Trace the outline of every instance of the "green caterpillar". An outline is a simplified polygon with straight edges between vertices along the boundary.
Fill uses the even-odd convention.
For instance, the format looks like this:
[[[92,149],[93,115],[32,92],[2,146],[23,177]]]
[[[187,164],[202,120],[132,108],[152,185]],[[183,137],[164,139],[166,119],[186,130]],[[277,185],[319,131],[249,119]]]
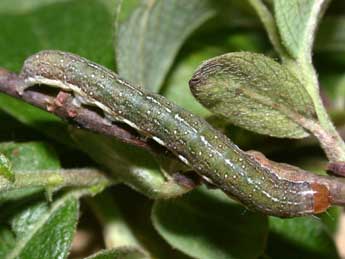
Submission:
[[[283,217],[299,216],[323,212],[330,206],[328,186],[322,184],[284,179],[274,172],[262,166],[241,150],[224,135],[215,129],[204,120],[179,107],[162,96],[148,92],[127,82],[111,71],[86,59],[70,53],[49,50],[40,52],[26,59],[20,76],[25,80],[25,86],[17,90],[22,93],[27,87],[37,84],[44,84],[60,88],[66,91],[72,91],[75,97],[84,104],[98,106],[110,120],[123,122],[149,137],[173,152],[183,162],[191,167],[204,178],[241,202],[250,209],[272,215]]]

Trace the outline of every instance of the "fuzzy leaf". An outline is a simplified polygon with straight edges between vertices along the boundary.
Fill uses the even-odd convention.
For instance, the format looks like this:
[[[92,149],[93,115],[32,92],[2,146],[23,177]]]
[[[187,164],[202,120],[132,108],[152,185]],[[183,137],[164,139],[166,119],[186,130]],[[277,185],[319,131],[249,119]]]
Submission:
[[[189,35],[204,22],[212,16],[215,12],[208,0],[191,0],[187,1],[181,0],[144,0],[132,13],[129,19],[119,25],[117,32],[117,41],[115,45],[118,71],[121,76],[134,83],[142,85],[153,91],[158,92],[172,64],[179,49]]]
[[[122,248],[113,249],[109,250],[105,250],[97,253],[89,257],[88,257],[84,259],[142,259],[146,258],[148,259],[149,257],[139,250],[135,248],[128,247],[124,247]]]
[[[256,258],[262,254],[265,244],[265,239],[267,227],[266,217],[249,212],[244,213],[243,208],[237,204],[233,203],[222,193],[218,191],[197,190],[178,199],[156,201],[152,213],[153,223],[156,229],[169,244],[190,256],[194,258],[204,259],[239,258]]]
[[[300,125],[301,116],[310,119],[314,118],[314,108],[310,97],[306,91],[301,85],[300,81],[283,66],[271,59],[260,54],[244,52],[226,54],[209,60],[201,65],[190,81],[190,87],[195,97],[206,107],[216,114],[220,115],[234,124],[249,130],[259,133],[277,137],[300,138],[308,136],[308,134]]]
[[[56,169],[60,168],[60,163],[58,159],[57,155],[53,149],[49,146],[43,143],[35,142],[31,142],[27,143],[2,143],[0,146],[0,152],[4,154],[9,159],[13,166],[13,171],[20,170],[30,171],[34,174],[36,169],[37,170]],[[37,188],[25,188],[25,189],[9,191],[10,192],[0,193],[0,203],[11,200],[15,200],[32,194],[41,190]]]
[[[57,49],[72,52],[109,67],[113,67],[112,44],[111,32],[112,26],[111,16],[103,4],[93,0],[85,0],[83,1],[61,1],[58,3],[45,5],[20,15],[0,14],[1,31],[2,37],[0,37],[0,66],[12,71],[20,71],[23,61],[30,55],[42,49]],[[92,22],[90,22],[90,17],[93,17]]]
[[[0,257],[6,259],[15,259],[48,258],[52,259],[65,258],[68,253],[76,227],[78,216],[78,200],[72,195],[68,194],[50,204],[43,202],[36,203],[24,209],[19,209],[17,213],[10,219],[12,230],[15,235],[15,239],[9,240],[9,234],[7,228],[7,240],[6,247],[0,247]],[[4,235],[1,233],[0,238]]]
[[[6,156],[1,153],[0,154],[0,177],[5,177],[7,179],[11,181],[14,181],[14,174],[12,170],[12,165],[10,161]]]
[[[329,0],[274,0],[274,6],[275,16],[282,41],[291,56],[296,59],[303,57],[309,57],[311,54],[315,31],[319,21],[329,1]]]
[[[46,144],[41,142],[37,142],[17,143],[10,142],[8,143],[2,143],[0,146],[0,152],[4,153],[10,160],[13,165],[13,170],[25,170],[29,171],[51,169],[55,169],[60,168],[60,163],[58,159],[57,155],[54,150],[50,146]]]

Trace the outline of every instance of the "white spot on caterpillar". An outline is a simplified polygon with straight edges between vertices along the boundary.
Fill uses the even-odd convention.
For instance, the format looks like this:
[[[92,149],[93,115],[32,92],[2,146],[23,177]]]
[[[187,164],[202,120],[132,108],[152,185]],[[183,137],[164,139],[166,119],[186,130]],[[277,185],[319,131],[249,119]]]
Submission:
[[[280,202],[279,199],[276,198],[270,195],[271,194],[265,191],[266,190],[261,189],[261,191],[265,196],[269,198],[273,201],[278,202]]]
[[[155,136],[152,136],[153,141],[154,140],[159,144],[163,146],[166,146],[165,142],[161,139]]]
[[[177,112],[174,116],[174,118],[178,120],[178,121],[183,123],[188,126],[189,126],[189,123],[184,120]]]
[[[123,80],[118,77],[116,77],[116,81],[120,84],[124,85],[129,88],[135,91],[140,95],[142,96],[143,94],[141,90],[135,87],[134,87],[127,82]]]
[[[99,69],[98,68],[100,67],[98,65],[88,62],[88,64],[87,65],[93,68]]]
[[[190,165],[189,161],[183,156],[182,155],[178,155],[179,159],[184,163],[187,165]]]
[[[161,103],[159,102],[154,98],[150,96],[146,96],[146,99],[151,101],[156,104],[161,105]]]
[[[201,136],[200,138],[203,143],[208,146],[210,146],[210,144],[204,136]]]
[[[304,195],[314,195],[315,193],[315,191],[313,190],[308,190],[301,192],[303,196]]]
[[[209,178],[205,176],[201,176],[205,181],[209,183],[214,184],[212,180]]]
[[[231,167],[233,167],[233,163],[228,159],[225,159],[225,163]]]
[[[139,131],[140,131],[140,128],[134,123],[126,119],[122,119],[124,120],[122,121],[131,127]]]

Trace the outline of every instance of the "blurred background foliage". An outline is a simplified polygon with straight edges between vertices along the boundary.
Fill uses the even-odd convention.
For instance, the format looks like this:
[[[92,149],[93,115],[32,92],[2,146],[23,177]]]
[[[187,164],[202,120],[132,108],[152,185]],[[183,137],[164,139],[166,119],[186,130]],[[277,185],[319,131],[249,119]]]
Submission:
[[[81,200],[81,212],[78,212],[79,198],[72,191],[57,194],[52,205],[48,205],[41,190],[23,190],[19,192],[0,194],[0,258],[41,258],[63,258],[69,254],[72,238],[76,236],[69,258],[83,258],[101,248],[113,249],[91,258],[328,258],[340,258],[334,239],[338,227],[340,208],[333,208],[320,217],[307,217],[295,219],[280,219],[249,212],[218,191],[202,187],[183,196],[169,200],[154,200],[165,180],[156,159],[142,150],[80,130],[73,129],[56,117],[0,93],[0,151],[10,159],[15,167],[36,170],[46,168],[73,168],[99,166],[127,184],[109,188],[98,196]],[[247,51],[263,53],[269,56],[277,57],[255,12],[246,0],[231,0],[175,1],[181,3],[174,9],[162,9],[149,14],[159,19],[166,14],[165,25],[173,30],[161,35],[159,31],[152,31],[140,39],[148,43],[140,49],[140,42],[131,40],[132,36],[140,33],[146,7],[138,0],[124,0],[121,12],[117,12],[118,0],[1,0],[0,5],[0,66],[18,73],[26,57],[42,49],[56,49],[73,52],[130,77],[157,92],[194,113],[204,117],[223,131],[244,150],[254,149],[261,151],[274,160],[290,163],[315,172],[323,173],[327,162],[317,142],[311,138],[300,140],[275,139],[250,132],[228,124],[214,117],[193,98],[188,87],[188,82],[196,68],[205,60],[221,54],[237,51]],[[321,84],[321,93],[326,106],[340,132],[345,136],[345,1],[335,0],[330,4],[317,34],[313,57]],[[145,71],[133,67],[130,59],[131,52],[144,54]],[[157,53],[150,53],[150,44],[154,44]],[[78,216],[81,221],[76,228]],[[270,7],[273,1],[266,0]]]

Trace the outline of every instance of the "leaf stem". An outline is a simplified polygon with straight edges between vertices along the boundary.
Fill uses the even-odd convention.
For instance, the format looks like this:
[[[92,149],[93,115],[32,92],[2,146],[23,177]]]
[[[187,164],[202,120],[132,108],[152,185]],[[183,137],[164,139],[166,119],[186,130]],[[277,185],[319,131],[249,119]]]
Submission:
[[[15,180],[13,183],[4,178],[0,178],[0,193],[4,192],[18,189],[35,187],[50,188],[59,189],[65,187],[85,187],[106,186],[111,183],[109,179],[104,176],[99,170],[86,168],[84,169],[74,169],[62,170],[64,169],[54,170],[30,171],[15,171]]]
[[[342,139],[332,124],[333,129],[328,129],[315,121],[306,119],[302,117],[299,121],[301,125],[307,129],[317,138],[321,145],[326,155],[330,162],[345,162],[345,145]],[[328,117],[327,113],[326,114]]]
[[[288,55],[285,49],[281,43],[281,41],[275,21],[274,17],[264,3],[260,0],[248,0],[248,1],[252,6],[254,8],[260,19],[265,28],[269,38],[274,48],[281,58],[288,57]]]
[[[319,84],[316,72],[310,60],[309,61],[299,62],[303,72],[304,77],[303,81],[313,101],[318,119],[320,124],[316,124],[308,128],[318,139],[322,147],[326,153],[328,158],[332,162],[345,162],[345,144],[343,140],[332,123],[324,105],[323,104],[319,92]]]

